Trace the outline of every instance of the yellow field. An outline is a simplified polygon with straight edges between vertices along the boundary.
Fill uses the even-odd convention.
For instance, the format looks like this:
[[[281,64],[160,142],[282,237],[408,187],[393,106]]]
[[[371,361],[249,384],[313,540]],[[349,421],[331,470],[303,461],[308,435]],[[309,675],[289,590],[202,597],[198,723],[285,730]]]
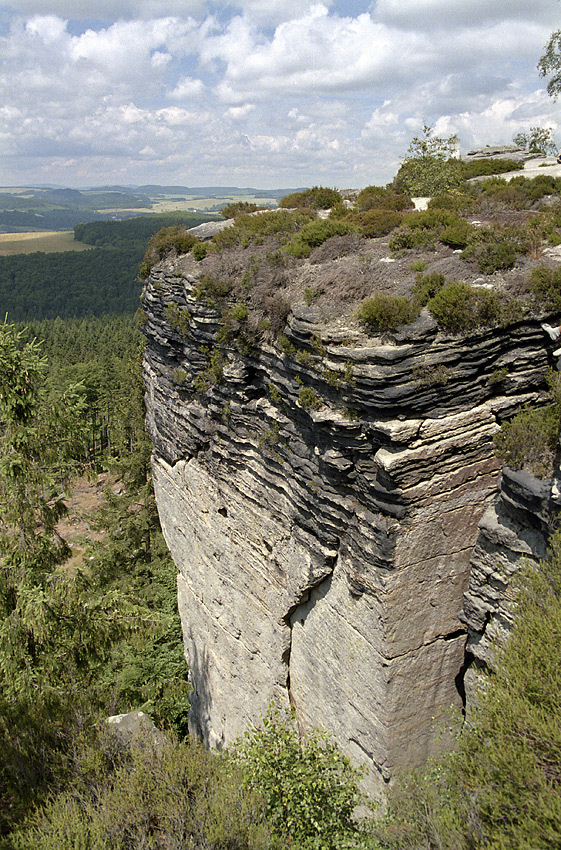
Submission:
[[[54,252],[79,251],[91,249],[90,245],[74,241],[73,231],[44,231],[40,232],[8,233],[0,233],[0,256],[41,252],[50,253]]]

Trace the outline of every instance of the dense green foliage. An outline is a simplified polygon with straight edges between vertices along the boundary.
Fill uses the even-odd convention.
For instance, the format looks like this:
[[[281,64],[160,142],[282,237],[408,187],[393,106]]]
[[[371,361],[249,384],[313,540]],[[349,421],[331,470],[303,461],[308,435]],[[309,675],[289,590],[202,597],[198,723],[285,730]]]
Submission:
[[[188,688],[175,600],[175,571],[162,540],[149,479],[149,445],[144,431],[137,331],[126,328],[124,320],[106,328],[102,340],[94,333],[103,329],[101,319],[77,328],[83,354],[87,354],[88,340],[91,348],[89,366],[95,372],[95,352],[103,360],[111,349],[117,367],[121,355],[123,391],[106,423],[112,439],[91,458],[89,418],[98,401],[75,382],[72,345],[65,349],[63,341],[72,339],[72,330],[59,321],[37,324],[51,334],[49,348],[58,348],[56,367],[50,370],[37,342],[8,324],[0,327],[0,433],[0,630],[1,634],[0,663],[0,835],[67,776],[69,754],[76,736],[100,709],[110,713],[143,706],[152,716],[185,732]],[[68,570],[63,567],[71,551],[55,528],[66,512],[67,488],[86,463],[89,468],[109,462],[121,481],[119,495],[107,490],[104,508],[95,522],[104,535],[92,543],[85,561]]]
[[[358,320],[369,329],[382,332],[396,329],[400,326],[413,322],[419,314],[419,307],[407,298],[377,293],[370,298],[365,300],[362,304],[357,315]]]
[[[546,477],[552,474],[555,460],[555,451],[558,443],[561,426],[561,376],[556,372],[552,372],[547,379],[551,395],[551,402],[540,408],[527,405],[511,419],[503,423],[500,431],[494,438],[496,455],[514,469],[526,469],[538,477]]]
[[[403,160],[402,164],[393,182],[395,189],[400,192],[413,196],[431,196],[448,191],[453,187],[460,186],[464,179],[460,161],[455,158],[457,143],[457,136],[452,136],[445,138],[435,136],[431,127],[425,125],[420,135],[414,137]]]
[[[91,251],[44,254],[40,253],[0,257],[0,302],[2,309],[12,321],[22,322],[39,318],[63,318],[88,315],[100,316],[109,313],[133,312],[137,309],[140,292],[140,286],[136,280],[138,265],[143,253],[133,249],[95,249]]]
[[[314,187],[299,192],[293,193],[282,198],[279,203],[279,207],[290,208],[303,208],[316,210],[329,209],[342,201],[342,196],[337,190],[325,187],[314,186]]]
[[[349,838],[357,835],[359,827],[354,818],[355,807],[363,800],[358,786],[362,773],[352,767],[349,760],[341,754],[336,744],[324,734],[314,731],[302,738],[296,728],[294,715],[290,716],[279,706],[273,705],[259,726],[250,728],[244,739],[233,748],[233,759],[241,767],[242,787],[252,791],[258,791],[264,798],[268,823],[273,834],[281,840],[281,846],[293,846],[303,850],[320,847],[326,850],[339,850]]]
[[[74,227],[74,239],[96,247],[109,247],[123,249],[129,249],[133,247],[140,251],[144,251],[151,236],[160,229],[179,225],[187,229],[209,220],[210,216],[181,211],[176,211],[169,213],[144,215],[121,221],[80,223]]]
[[[172,214],[145,216],[118,222],[93,222],[75,226],[75,238],[95,246],[91,251],[54,253],[38,253],[0,257],[0,302],[3,317],[7,313],[10,321],[25,322],[34,320],[129,313],[136,312],[141,288],[137,280],[139,264],[145,251],[148,240],[156,229],[179,220],[182,227],[191,227],[208,219],[208,216],[180,212]]]
[[[463,282],[455,281],[444,285],[428,302],[428,308],[441,328],[453,333],[459,333],[474,329],[481,326],[495,324],[513,317],[515,305],[511,303],[505,303],[495,292],[479,287],[473,287]]]

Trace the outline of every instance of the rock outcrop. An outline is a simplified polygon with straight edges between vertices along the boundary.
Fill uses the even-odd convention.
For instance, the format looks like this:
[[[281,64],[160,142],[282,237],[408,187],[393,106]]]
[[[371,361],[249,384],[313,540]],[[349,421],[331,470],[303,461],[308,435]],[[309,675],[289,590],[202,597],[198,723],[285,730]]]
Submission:
[[[512,626],[515,613],[515,602],[520,572],[525,566],[546,557],[549,538],[557,523],[560,506],[558,479],[540,480],[523,471],[515,471],[504,467],[497,495],[486,511],[480,523],[480,532],[472,554],[469,585],[465,597],[462,619],[468,630],[466,649],[467,670],[464,677],[464,683],[468,713],[481,679],[481,671],[493,668],[497,650],[504,642]]]
[[[147,422],[154,446],[153,477],[163,530],[178,569],[179,602],[192,685],[191,726],[211,745],[227,744],[263,713],[272,697],[295,705],[302,728],[320,725],[332,733],[347,753],[370,768],[372,788],[389,779],[397,769],[420,765],[438,745],[435,724],[450,705],[462,705],[457,683],[463,667],[467,627],[460,617],[479,522],[495,496],[499,467],[493,453],[493,436],[500,420],[526,401],[540,402],[549,357],[538,322],[529,320],[460,337],[442,335],[426,311],[417,322],[386,338],[367,338],[351,323],[328,321],[313,307],[292,308],[282,345],[262,341],[253,348],[215,341],[222,327],[220,310],[197,297],[199,267],[190,255],[164,261],[153,269],[144,291],[147,344],[145,358]]]

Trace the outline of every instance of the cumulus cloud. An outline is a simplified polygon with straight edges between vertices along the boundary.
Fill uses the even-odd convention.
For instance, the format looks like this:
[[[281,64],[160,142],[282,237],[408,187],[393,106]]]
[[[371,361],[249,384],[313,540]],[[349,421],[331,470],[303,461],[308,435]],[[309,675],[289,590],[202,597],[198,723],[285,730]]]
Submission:
[[[61,182],[74,170],[74,182],[95,183],[95,173],[115,182],[157,180],[175,182],[192,168],[198,182],[233,182],[233,175],[242,175],[245,183],[324,183],[350,185],[352,181],[384,182],[391,177],[412,136],[428,121],[444,134],[459,133],[463,149],[477,144],[509,142],[516,131],[538,124],[557,127],[560,112],[539,87],[536,63],[550,32],[557,27],[558,5],[551,0],[496,0],[375,0],[55,0],[14,0],[0,18],[9,27],[0,32],[0,148],[8,167],[0,176],[5,184],[27,167],[26,180]],[[91,179],[82,177],[91,168]]]

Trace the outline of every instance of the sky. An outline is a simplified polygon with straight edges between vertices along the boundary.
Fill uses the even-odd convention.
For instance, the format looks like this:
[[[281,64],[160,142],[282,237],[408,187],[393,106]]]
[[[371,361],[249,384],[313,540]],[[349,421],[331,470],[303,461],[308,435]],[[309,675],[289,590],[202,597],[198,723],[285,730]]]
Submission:
[[[551,33],[561,27],[560,0],[281,0],[15,0],[7,5],[0,2],[0,186],[55,184],[74,187],[144,183],[271,188],[323,185],[345,188],[387,183],[394,176],[412,138],[428,123],[439,137],[457,133],[462,154],[477,146],[511,143],[514,134],[536,126],[550,126],[561,147],[561,105],[548,97],[536,66]]]

